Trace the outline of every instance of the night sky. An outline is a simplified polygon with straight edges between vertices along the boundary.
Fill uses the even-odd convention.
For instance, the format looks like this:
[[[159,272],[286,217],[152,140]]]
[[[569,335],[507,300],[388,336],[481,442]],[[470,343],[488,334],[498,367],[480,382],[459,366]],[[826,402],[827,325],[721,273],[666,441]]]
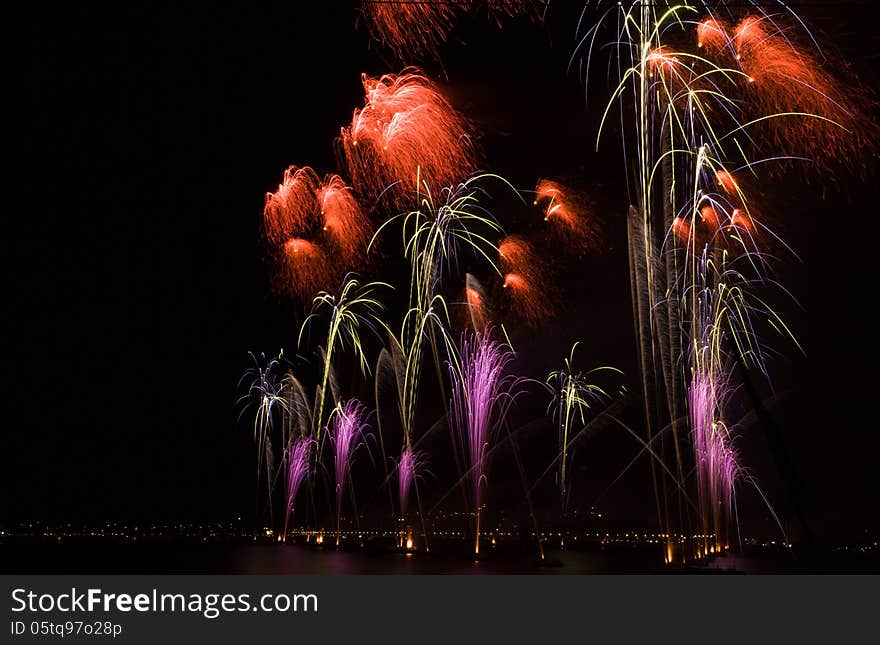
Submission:
[[[71,7],[24,22],[25,183],[9,188],[23,196],[9,239],[11,294],[5,318],[4,490],[0,521],[195,520],[222,520],[254,514],[254,452],[250,427],[237,419],[238,379],[250,365],[247,351],[292,351],[301,318],[297,308],[271,293],[260,234],[263,199],[290,163],[334,171],[333,139],[363,98],[359,75],[400,71],[359,26],[356,2],[287,2],[269,9],[205,5],[199,9]],[[594,135],[608,89],[597,73],[588,105],[577,73],[567,73],[579,3],[553,2],[546,26],[516,19],[500,31],[483,20],[466,20],[442,52],[443,67],[425,62],[426,72],[441,82],[453,104],[476,123],[485,169],[502,174],[519,188],[532,189],[538,177],[560,176],[589,193],[603,227],[603,250],[575,262],[546,257],[558,275],[561,311],[537,333],[515,335],[525,373],[540,379],[564,359],[573,340],[582,339],[584,366],[611,364],[627,373],[620,383],[635,391],[637,379],[626,256],[624,168],[614,139],[594,152]],[[815,534],[827,542],[859,539],[878,529],[876,457],[880,452],[876,415],[875,320],[866,312],[876,293],[875,213],[878,196],[876,167],[860,178],[843,175],[834,187],[821,174],[795,173],[764,187],[781,233],[803,260],[787,259],[780,275],[804,308],[783,304],[808,356],[777,342],[782,355],[772,363],[773,387],[759,385],[793,464],[799,496]],[[879,41],[866,6],[803,8],[807,21],[844,54],[863,81],[876,87]],[[638,449],[622,431],[607,427],[582,446],[578,484],[582,504],[598,497]],[[601,498],[600,510],[622,526],[653,526],[647,462],[643,462]],[[743,430],[743,457],[782,515],[793,524],[791,499],[759,425]],[[771,533],[771,525],[753,493],[742,491],[745,532]],[[542,446],[556,441],[552,430],[546,437],[530,434],[524,447],[530,472],[542,470]],[[510,230],[531,236],[541,222],[497,213]],[[638,424],[639,402],[633,398],[623,414]],[[506,489],[503,459],[496,479]],[[449,485],[436,480],[435,495]]]

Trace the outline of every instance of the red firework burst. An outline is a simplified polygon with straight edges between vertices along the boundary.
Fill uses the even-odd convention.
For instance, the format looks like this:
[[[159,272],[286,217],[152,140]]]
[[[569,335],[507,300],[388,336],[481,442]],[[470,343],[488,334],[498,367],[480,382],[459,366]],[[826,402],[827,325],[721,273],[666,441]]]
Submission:
[[[323,248],[308,240],[300,238],[289,238],[275,253],[274,263],[275,267],[274,284],[275,289],[302,302],[308,302],[318,291],[333,289],[335,273]]]
[[[800,46],[794,30],[787,30],[768,18],[751,16],[744,19],[737,25],[729,42],[742,70],[748,77],[745,89],[756,118],[767,117],[760,125],[775,148],[789,155],[809,155],[826,167],[825,160],[853,163],[860,159],[866,149],[875,147],[878,129],[867,112],[875,102],[870,92],[855,79],[843,61],[836,60],[826,53],[825,61],[820,61],[810,46]]]
[[[439,47],[446,42],[458,16],[479,7],[484,8],[488,16],[500,25],[502,18],[523,14],[537,19],[547,0],[475,0],[439,1],[413,0],[362,0],[362,11],[371,37],[391,49],[400,61],[417,57],[439,58]]]
[[[349,265],[357,264],[365,253],[371,232],[370,223],[348,185],[337,174],[331,174],[324,179],[319,188],[316,196],[323,222],[323,228],[327,241],[340,252],[340,260]]]
[[[749,214],[744,210],[740,208],[734,208],[731,213],[730,226],[736,229],[741,229],[745,231],[750,235],[754,235],[755,231],[755,225],[753,220]]]
[[[544,217],[556,241],[579,253],[594,249],[599,239],[595,224],[588,216],[588,200],[586,196],[557,182],[542,178],[536,185],[536,196],[534,204],[541,207]]]
[[[465,279],[465,287],[461,296],[462,309],[462,314],[459,320],[463,327],[469,327],[475,330],[483,330],[490,321],[490,311],[487,297],[481,284],[474,276],[468,273]]]
[[[699,48],[704,48],[708,51],[715,52],[719,52],[727,47],[730,39],[727,33],[726,26],[720,21],[712,17],[710,17],[699,23],[697,27],[697,44]]]
[[[679,61],[677,57],[671,53],[669,49],[661,46],[648,53],[646,60],[651,73],[668,74],[675,73],[679,66]]]
[[[274,193],[267,193],[264,208],[264,228],[267,239],[274,244],[282,244],[291,237],[305,234],[313,223],[318,208],[316,198],[318,179],[314,171],[308,167],[299,168],[292,165],[284,171],[282,182]]]
[[[716,209],[710,205],[705,205],[700,209],[700,214],[702,222],[713,229],[718,229],[720,222]]]
[[[512,235],[504,238],[498,245],[500,266],[503,273],[503,285],[509,312],[530,326],[535,326],[547,317],[552,298],[548,297],[546,281],[538,257],[529,243],[519,236]]]
[[[689,220],[677,216],[673,219],[672,230],[679,239],[681,241],[686,244],[690,241],[691,227]]]
[[[476,168],[474,148],[465,121],[442,95],[437,86],[419,71],[410,68],[398,75],[389,74],[376,79],[364,75],[365,104],[362,109],[355,110],[351,124],[342,129],[337,144],[340,160],[346,167],[356,188],[373,200],[384,192],[390,203],[399,206],[405,204],[421,180],[436,188],[457,184]]]
[[[370,224],[349,186],[336,174],[328,175],[321,180],[312,168],[291,166],[284,173],[283,180],[276,192],[267,194],[264,210],[264,229],[274,273],[273,281],[276,291],[307,302],[319,291],[334,288],[345,272],[355,269],[362,264],[371,230]]]
[[[717,183],[722,189],[724,192],[733,197],[737,196],[740,191],[738,183],[731,173],[725,170],[718,170],[715,174],[715,178]]]
[[[454,25],[457,9],[455,4],[444,2],[425,2],[421,0],[401,0],[394,2],[371,0],[362,0],[362,11],[371,37],[391,49],[398,58],[402,60],[410,57],[427,55],[436,58],[438,54],[438,47],[445,42]]]

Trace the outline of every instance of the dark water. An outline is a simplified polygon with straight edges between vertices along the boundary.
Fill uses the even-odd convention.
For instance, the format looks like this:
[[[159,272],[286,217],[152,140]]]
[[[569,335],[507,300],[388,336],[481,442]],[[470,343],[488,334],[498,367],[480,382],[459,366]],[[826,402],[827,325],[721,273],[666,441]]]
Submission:
[[[320,549],[292,545],[236,543],[127,543],[70,542],[61,544],[47,543],[0,544],[0,571],[7,573],[136,573],[221,574],[476,574],[552,574],[729,573],[879,573],[878,557],[849,553],[799,559],[787,553],[729,554],[697,567],[665,567],[660,553],[652,550],[622,550],[548,551],[545,565],[541,566],[533,555],[521,552],[490,553],[477,562],[462,553],[403,554],[391,552],[338,551],[332,548]]]

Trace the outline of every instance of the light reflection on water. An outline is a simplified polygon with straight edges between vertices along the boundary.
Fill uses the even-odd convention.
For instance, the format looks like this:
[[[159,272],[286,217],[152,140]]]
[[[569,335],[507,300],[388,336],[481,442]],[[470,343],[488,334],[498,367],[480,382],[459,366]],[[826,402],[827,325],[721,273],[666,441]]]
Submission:
[[[503,553],[493,552],[474,562],[463,550],[446,553],[417,553],[410,555],[387,551],[370,552],[312,548],[306,546],[263,543],[111,543],[70,541],[61,544],[47,543],[13,544],[0,545],[0,570],[7,572],[114,573],[190,573],[334,575],[351,574],[559,574],[646,573],[664,570],[661,553],[638,551],[547,551],[546,566],[539,566],[537,555],[522,551]]]
[[[465,552],[465,545],[439,554],[435,548],[429,555],[421,552],[411,555],[388,551],[338,551],[331,547],[322,549],[290,544],[226,542],[206,543],[184,542],[125,543],[96,541],[88,542],[67,541],[59,544],[45,542],[0,544],[0,572],[9,573],[260,574],[334,575],[355,574],[455,574],[475,575],[496,574],[607,574],[676,573],[683,569],[663,565],[661,551],[634,550],[547,550],[547,566],[538,566],[537,557],[526,550],[492,551],[481,561],[473,561]],[[833,554],[797,559],[790,553],[730,553],[684,571],[690,573],[821,573],[840,572],[863,573],[880,571],[877,557]]]
[[[474,561],[463,555],[449,555],[439,556],[421,553],[410,556],[398,553],[368,553],[328,550],[312,550],[304,547],[285,545],[253,545],[235,549],[233,568],[250,573],[321,574],[456,574],[476,575],[487,574],[586,574],[620,572],[645,572],[662,569],[662,562],[655,554],[639,552],[609,553],[595,552],[548,552],[547,559],[551,566],[539,566],[537,557],[522,555],[508,555],[490,556],[484,560]]]

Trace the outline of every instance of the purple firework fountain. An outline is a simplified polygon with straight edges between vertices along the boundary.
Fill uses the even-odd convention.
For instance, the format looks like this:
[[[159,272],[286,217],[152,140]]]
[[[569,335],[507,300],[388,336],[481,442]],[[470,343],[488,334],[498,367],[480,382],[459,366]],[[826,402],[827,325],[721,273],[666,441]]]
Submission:
[[[288,523],[290,518],[293,514],[297,494],[303,482],[310,474],[310,458],[312,450],[316,443],[314,439],[306,437],[300,437],[293,442],[288,451],[286,503],[286,509],[283,538],[286,542]]]
[[[346,482],[351,483],[350,469],[355,454],[360,447],[365,445],[365,438],[368,434],[370,429],[368,423],[369,412],[365,406],[356,400],[351,399],[345,405],[339,404],[332,414],[328,428],[328,432],[334,448],[334,461],[335,487],[337,507],[336,546],[340,545],[340,522]]]
[[[397,467],[400,509],[401,507],[401,532],[400,547],[404,546],[404,536],[406,532],[406,520],[409,497],[410,492],[415,482],[416,478],[420,477],[427,461],[425,453],[420,451],[415,451],[410,447],[403,447]],[[412,548],[412,538],[406,537],[406,549]]]
[[[741,472],[737,453],[733,446],[729,431],[721,419],[721,410],[730,393],[723,379],[698,371],[693,377],[688,393],[692,434],[696,464],[698,495],[704,542],[701,555],[725,548],[724,540],[725,528],[731,516],[735,484]],[[709,545],[708,538],[710,532],[715,535],[714,544]]]
[[[486,485],[490,450],[505,419],[510,406],[520,390],[522,379],[506,373],[513,356],[508,346],[500,342],[492,341],[488,327],[483,333],[463,334],[460,348],[460,363],[449,367],[453,387],[450,410],[450,414],[461,462],[468,466],[467,477],[470,481],[471,497],[475,514],[475,554],[479,554],[480,525],[483,490]]]

